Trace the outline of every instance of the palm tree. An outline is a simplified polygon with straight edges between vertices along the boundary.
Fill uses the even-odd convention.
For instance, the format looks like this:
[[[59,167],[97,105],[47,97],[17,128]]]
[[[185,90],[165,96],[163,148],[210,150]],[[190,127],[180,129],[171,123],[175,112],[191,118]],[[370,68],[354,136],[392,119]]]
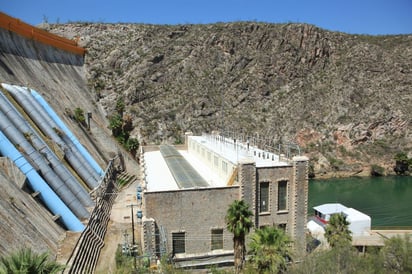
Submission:
[[[325,236],[329,244],[332,248],[341,246],[350,245],[352,240],[351,233],[349,229],[349,225],[350,223],[346,220],[346,216],[342,213],[338,214],[333,214],[330,218],[329,222],[325,230]]]
[[[226,217],[226,222],[228,230],[233,233],[234,251],[234,259],[235,273],[239,273],[243,269],[245,258],[245,250],[246,252],[245,243],[245,237],[253,226],[253,222],[251,218],[254,214],[249,210],[249,206],[242,200],[236,200],[229,206]]]
[[[33,253],[31,249],[22,249],[13,253],[8,256],[0,258],[0,273],[3,274],[22,273],[39,274],[60,273],[65,267],[54,261],[49,260],[49,254],[46,252],[39,254]]]
[[[278,273],[286,269],[286,264],[288,259],[291,258],[291,249],[290,245],[292,242],[283,230],[275,227],[264,227],[255,231],[251,238],[250,246],[251,258],[251,262],[258,268],[259,272],[266,273]]]

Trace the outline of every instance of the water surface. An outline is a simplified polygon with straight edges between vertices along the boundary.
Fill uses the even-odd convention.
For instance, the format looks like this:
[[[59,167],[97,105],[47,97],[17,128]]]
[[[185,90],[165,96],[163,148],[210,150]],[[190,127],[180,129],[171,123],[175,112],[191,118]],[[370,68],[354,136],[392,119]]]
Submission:
[[[392,176],[390,177],[358,177],[339,179],[317,180],[310,180],[309,185],[309,198],[308,211],[309,215],[313,214],[313,207],[325,203],[340,203],[348,207],[354,208],[368,215],[372,218],[372,227],[381,226],[412,226],[412,176]]]

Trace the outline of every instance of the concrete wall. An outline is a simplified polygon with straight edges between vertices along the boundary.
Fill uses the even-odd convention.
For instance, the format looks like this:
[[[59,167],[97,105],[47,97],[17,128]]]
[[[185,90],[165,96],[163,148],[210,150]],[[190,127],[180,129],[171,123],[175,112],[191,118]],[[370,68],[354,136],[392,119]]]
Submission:
[[[106,114],[96,101],[95,95],[88,90],[85,73],[83,56],[70,53],[23,37],[10,31],[0,28],[0,82],[25,86],[34,89],[39,92],[92,155],[102,168],[106,168],[107,160],[115,156],[118,152],[123,150],[111,136],[106,118]],[[0,169],[0,182],[3,190],[0,199],[0,256],[10,252],[19,247],[32,247],[36,251],[50,251],[53,256],[57,253],[58,245],[64,236],[64,232],[52,219],[50,213],[41,206],[28,194],[15,187],[5,171]],[[70,116],[76,108],[80,108],[86,112],[92,112],[93,116],[90,131],[82,129]],[[124,161],[129,170],[133,174],[137,164],[125,154]]]
[[[158,228],[164,227],[167,238],[167,253],[172,252],[172,232],[186,232],[186,254],[197,254],[211,251],[211,228],[223,228],[224,250],[233,250],[232,234],[226,229],[225,218],[226,213],[229,206],[234,200],[239,199],[239,186],[232,187],[192,189],[175,191],[161,192],[144,192],[144,210],[143,215],[154,219]]]
[[[230,178],[234,169],[236,168],[236,164],[229,161],[224,157],[219,154],[214,152],[203,145],[195,141],[188,139],[188,153],[195,155],[199,159],[203,161],[209,168],[223,180],[226,181]]]
[[[27,191],[22,190],[25,186],[23,182],[25,177],[15,165],[8,159],[8,158],[0,157],[0,183],[1,187],[0,196],[0,257],[10,254],[12,252],[21,248],[30,248],[35,252],[50,252],[52,257],[57,255],[59,241],[64,238],[65,232],[58,224],[54,222],[52,215],[37,201]]]
[[[95,95],[88,90],[84,67],[84,56],[70,53],[23,37],[7,30],[0,28],[0,82],[25,86],[34,89],[39,92],[92,155],[102,168],[106,167],[107,161],[121,150],[114,139],[109,137],[111,134],[103,111],[95,101]],[[85,113],[90,111],[92,115],[91,128],[89,132],[80,128],[78,124],[69,117],[77,107],[82,109]]]

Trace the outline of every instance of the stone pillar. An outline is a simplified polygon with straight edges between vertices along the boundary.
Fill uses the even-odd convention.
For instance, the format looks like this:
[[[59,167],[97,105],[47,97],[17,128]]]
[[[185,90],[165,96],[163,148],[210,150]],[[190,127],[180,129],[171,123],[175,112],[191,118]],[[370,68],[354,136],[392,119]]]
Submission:
[[[254,225],[257,226],[258,211],[257,213],[258,207],[256,206],[257,200],[257,195],[256,191],[257,187],[256,182],[256,167],[255,162],[252,158],[250,159],[246,159],[240,162],[239,163],[239,172],[238,174],[239,178],[240,192],[239,199],[243,200],[250,206],[250,210],[254,213],[255,218]]]
[[[142,251],[144,255],[149,255],[151,256],[157,253],[156,246],[156,231],[155,220],[152,218],[147,218],[143,217],[142,221],[141,242],[142,247]]]
[[[291,235],[293,235],[295,248],[296,251],[302,251],[306,250],[306,226],[307,222],[308,202],[308,163],[309,159],[305,156],[297,156],[292,158],[293,166],[293,188],[292,192],[293,194],[292,200],[293,198],[294,209],[291,216],[292,220]],[[305,254],[298,254],[298,256],[303,255]]]
[[[184,148],[187,152],[188,150],[188,137],[193,135],[193,134],[190,130],[189,132],[185,132],[185,137]]]

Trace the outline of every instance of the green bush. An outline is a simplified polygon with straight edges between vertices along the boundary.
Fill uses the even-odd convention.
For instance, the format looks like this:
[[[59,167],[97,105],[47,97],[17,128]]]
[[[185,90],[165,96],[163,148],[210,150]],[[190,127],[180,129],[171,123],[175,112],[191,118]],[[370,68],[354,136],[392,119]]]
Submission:
[[[394,156],[395,164],[394,171],[399,175],[405,175],[409,174],[409,173],[412,168],[412,158],[408,158],[407,154],[404,152],[399,152]]]
[[[114,137],[118,137],[122,133],[122,129],[123,121],[121,115],[117,113],[110,117],[109,122],[109,127],[112,131],[112,133]]]
[[[80,124],[84,126],[86,126],[86,121],[85,117],[84,112],[81,108],[77,107],[74,111],[74,117],[75,121],[76,121]]]

